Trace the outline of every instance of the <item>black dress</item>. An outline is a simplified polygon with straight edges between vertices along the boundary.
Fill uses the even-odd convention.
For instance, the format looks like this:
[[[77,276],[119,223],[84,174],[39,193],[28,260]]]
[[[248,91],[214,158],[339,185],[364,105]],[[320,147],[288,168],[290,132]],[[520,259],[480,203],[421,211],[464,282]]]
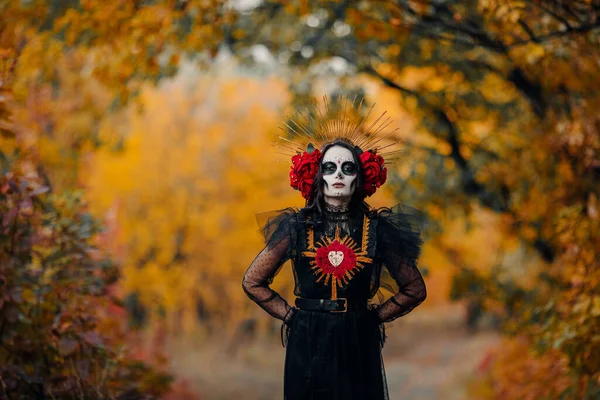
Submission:
[[[266,220],[262,229],[267,245],[257,256],[244,275],[243,288],[248,296],[275,318],[283,320],[282,339],[286,348],[284,379],[284,400],[370,400],[389,399],[381,352],[385,339],[384,324],[408,313],[425,299],[426,291],[422,277],[417,268],[422,242],[419,231],[416,210],[399,206],[374,210],[363,204],[358,210],[343,212],[320,212],[289,208],[260,216]],[[317,299],[345,298],[349,304],[366,306],[352,309],[342,313],[301,309],[292,306],[268,286],[286,260],[292,260],[295,283],[294,294],[299,297]],[[373,304],[374,297],[383,293],[382,289],[391,290],[393,295],[379,304]]]

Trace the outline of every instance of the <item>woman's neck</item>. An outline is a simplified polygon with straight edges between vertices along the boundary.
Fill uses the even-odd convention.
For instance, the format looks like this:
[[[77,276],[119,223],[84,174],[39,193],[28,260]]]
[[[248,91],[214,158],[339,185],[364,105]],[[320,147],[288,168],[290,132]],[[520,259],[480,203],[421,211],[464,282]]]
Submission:
[[[325,195],[324,200],[326,207],[334,207],[349,206],[350,202],[350,198],[348,197],[332,197],[326,196]]]
[[[340,205],[332,205],[328,203],[325,203],[325,210],[326,212],[335,213],[344,213],[349,211],[349,203],[342,204]]]

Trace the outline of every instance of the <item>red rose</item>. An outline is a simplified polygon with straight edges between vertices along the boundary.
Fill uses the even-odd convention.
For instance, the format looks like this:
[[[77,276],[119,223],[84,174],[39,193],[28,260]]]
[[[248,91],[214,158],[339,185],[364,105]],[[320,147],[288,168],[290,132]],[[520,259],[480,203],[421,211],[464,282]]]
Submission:
[[[293,155],[292,160],[292,164],[290,172],[290,186],[293,188],[301,191],[303,197],[308,200],[310,196],[313,182],[318,170],[318,164],[321,154],[319,150],[314,150],[310,153],[306,152],[302,154]]]
[[[387,169],[383,164],[382,167],[379,178],[379,184],[380,186],[384,184],[386,182],[387,178]]]
[[[299,189],[303,197],[308,200],[309,199],[311,195],[312,187],[314,181],[315,180],[311,179],[309,180],[305,180],[301,181],[299,185]]]
[[[371,196],[387,179],[387,171],[384,165],[384,158],[371,151],[366,151],[361,153],[359,157],[363,168],[363,188],[367,196]]]

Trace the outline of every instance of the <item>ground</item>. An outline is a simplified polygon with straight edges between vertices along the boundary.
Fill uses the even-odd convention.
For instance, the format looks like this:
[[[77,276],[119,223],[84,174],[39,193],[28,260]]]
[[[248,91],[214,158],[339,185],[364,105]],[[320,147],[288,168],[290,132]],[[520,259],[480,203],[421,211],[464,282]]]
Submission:
[[[464,328],[462,307],[454,305],[432,310],[418,310],[401,319],[395,321],[387,329],[388,338],[383,351],[389,390],[390,400],[455,400],[468,399],[466,386],[474,377],[489,348],[497,343],[499,335],[486,329],[471,334]],[[282,398],[282,385],[284,350],[279,342],[279,337],[249,346],[240,346],[243,350],[225,356],[224,346],[213,343],[205,343],[192,348],[188,345],[173,343],[169,346],[173,370],[177,376],[184,379],[207,400],[273,400]]]

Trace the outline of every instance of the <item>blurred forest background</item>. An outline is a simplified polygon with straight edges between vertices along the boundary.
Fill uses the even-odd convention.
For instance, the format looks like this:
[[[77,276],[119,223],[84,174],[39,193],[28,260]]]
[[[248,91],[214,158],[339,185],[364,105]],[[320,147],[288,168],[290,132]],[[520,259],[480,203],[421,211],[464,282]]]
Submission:
[[[430,295],[423,306],[390,326],[384,354],[392,399],[600,399],[600,19],[599,0],[434,0],[328,0],[0,0],[0,398],[229,399],[281,399],[284,348],[279,344],[279,325],[245,297],[240,285],[244,271],[262,246],[254,214],[288,206],[302,206],[302,197],[288,186],[289,159],[278,160],[271,143],[288,115],[315,95],[363,95],[378,113],[387,109],[405,142],[402,160],[390,166],[388,185],[369,200],[375,207],[403,202],[424,210],[428,216],[427,244],[421,264]],[[274,287],[292,300],[289,269],[277,277]]]

